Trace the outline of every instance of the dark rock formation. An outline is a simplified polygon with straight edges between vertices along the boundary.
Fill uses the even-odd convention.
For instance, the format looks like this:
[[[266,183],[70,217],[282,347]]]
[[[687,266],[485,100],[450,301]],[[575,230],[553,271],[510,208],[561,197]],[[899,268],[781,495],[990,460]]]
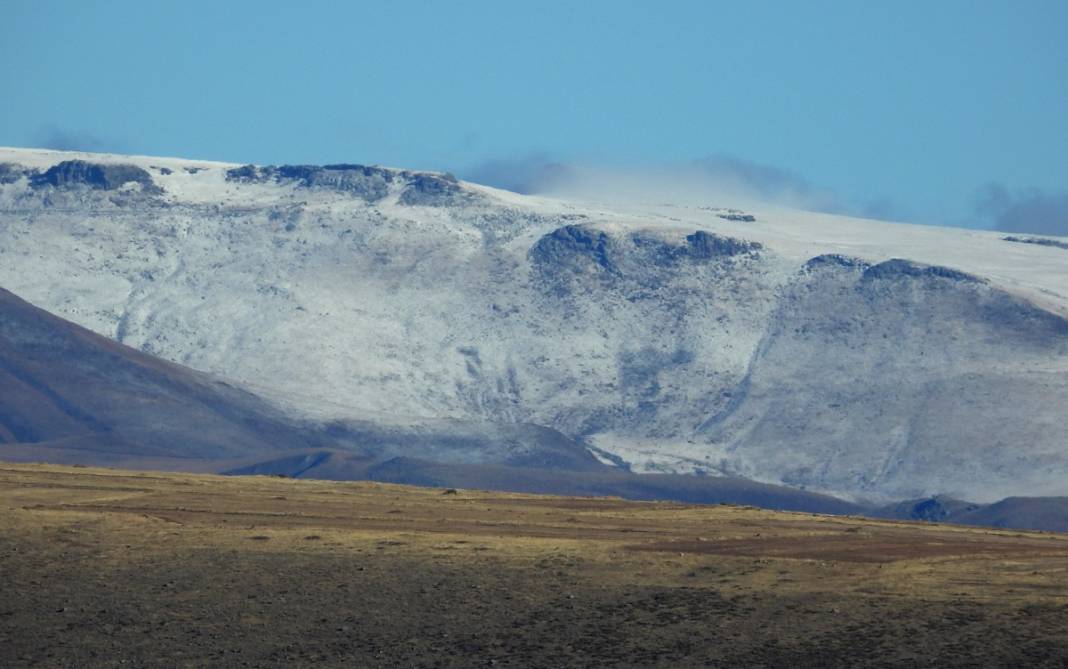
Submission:
[[[11,163],[0,163],[0,184],[8,184],[13,183],[23,177],[35,173],[26,169],[19,165]]]
[[[227,170],[226,175],[227,181],[248,182],[261,182],[266,181],[266,177],[261,176],[261,169],[254,165],[249,164],[240,167]]]
[[[745,255],[753,255],[762,249],[761,244],[698,231],[686,236],[684,244],[674,244],[659,237],[638,232],[616,239],[604,232],[584,226],[569,225],[560,228],[541,238],[530,250],[530,259],[538,266],[551,266],[557,269],[568,268],[576,270],[591,266],[610,273],[620,273],[621,264],[630,261],[646,268],[653,266],[663,267],[674,266],[684,260],[701,261]]]
[[[535,264],[541,266],[551,266],[576,270],[590,262],[607,271],[614,271],[614,266],[609,256],[609,238],[607,234],[584,226],[569,225],[557,229],[542,238],[531,248],[530,257]]]
[[[333,164],[324,166],[308,165],[261,166],[247,165],[227,170],[227,180],[242,183],[296,183],[299,187],[328,189],[357,196],[370,203],[379,201],[388,195],[390,186],[399,181],[404,185],[398,201],[405,205],[438,206],[452,205],[471,198],[452,175],[395,171],[383,168],[356,164]]]
[[[702,231],[697,231],[686,237],[687,244],[684,253],[695,259],[708,259],[716,257],[727,257],[745,254],[751,254],[755,253],[763,248],[761,244],[713,234]]]
[[[944,521],[957,514],[967,512],[979,508],[979,505],[955,499],[935,496],[927,499],[904,502],[895,507],[896,513],[894,517],[911,520],[919,520],[931,522]]]
[[[809,271],[822,268],[852,268],[867,269],[870,265],[866,262],[860,259],[838,254],[824,254],[810,259],[805,265],[805,269]]]
[[[227,180],[245,183],[296,183],[299,187],[328,189],[357,196],[368,202],[376,202],[385,197],[394,178],[394,173],[386,169],[352,164],[337,164],[324,166],[301,165],[263,166],[246,165],[227,171]]]
[[[470,197],[468,193],[464,192],[456,178],[450,174],[410,173],[403,173],[409,182],[400,195],[399,202],[404,205],[415,206],[446,206],[456,204]]]
[[[906,277],[918,278],[923,277],[935,277],[964,282],[979,283],[985,282],[979,277],[946,267],[924,265],[903,259],[895,258],[869,267],[864,273],[863,277],[865,281]]]
[[[31,180],[31,185],[36,188],[51,187],[58,189],[65,189],[82,186],[97,190],[116,190],[128,183],[133,182],[140,184],[143,192],[159,192],[159,187],[155,185],[150,174],[140,167],[124,164],[101,164],[78,160],[71,160],[56,164],[43,173],[34,175]]]
[[[749,214],[730,212],[732,213],[718,214],[718,217],[722,219],[734,222],[755,222],[756,220],[755,216]]]

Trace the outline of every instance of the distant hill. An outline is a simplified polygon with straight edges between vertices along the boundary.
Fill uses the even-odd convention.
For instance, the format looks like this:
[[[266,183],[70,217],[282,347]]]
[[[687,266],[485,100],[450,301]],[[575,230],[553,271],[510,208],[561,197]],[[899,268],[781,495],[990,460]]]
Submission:
[[[1013,497],[989,504],[976,504],[948,498],[933,497],[925,499],[905,501],[865,513],[873,517],[938,522],[1006,528],[1068,532],[1068,497]]]
[[[280,412],[256,396],[206,375],[159,359],[113,341],[51,315],[0,288],[0,458],[8,459],[190,469],[212,469],[217,461],[265,457],[275,453],[329,443],[296,426]]]
[[[231,470],[224,473],[239,475],[282,475],[295,477],[337,480],[366,480],[433,487],[493,490],[547,494],[593,496],[612,496],[635,500],[665,500],[704,504],[732,503],[771,509],[830,514],[860,514],[864,507],[832,497],[781,486],[774,486],[736,478],[685,475],[637,474],[606,466],[586,471],[561,470],[493,464],[463,464],[435,462],[402,456],[376,463],[341,452],[323,452],[291,456]]]
[[[951,516],[949,520],[956,523],[1018,529],[1032,529],[1063,532],[1068,532],[1068,497],[1012,497],[997,502]]]

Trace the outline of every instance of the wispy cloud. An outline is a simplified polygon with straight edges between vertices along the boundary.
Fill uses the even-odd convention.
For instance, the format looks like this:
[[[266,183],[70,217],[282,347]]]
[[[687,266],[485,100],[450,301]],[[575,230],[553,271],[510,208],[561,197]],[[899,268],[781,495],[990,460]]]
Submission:
[[[545,153],[533,153],[516,159],[494,159],[457,171],[464,179],[526,194],[543,194],[615,202],[670,202],[678,204],[742,205],[759,202],[820,211],[865,215],[901,211],[889,201],[856,204],[848,202],[832,190],[816,185],[804,176],[791,170],[723,154],[714,154],[688,161],[640,166],[610,165],[560,161]]]
[[[1001,183],[991,183],[980,189],[976,197],[976,214],[991,227],[1000,231],[1068,236],[1068,192],[1051,193],[1034,188],[1013,192]]]
[[[75,130],[52,125],[47,125],[40,128],[33,136],[32,143],[34,147],[58,150],[93,152],[117,152],[126,150],[125,143],[115,139],[103,138],[91,132],[83,130]]]
[[[562,161],[545,152],[534,152],[518,158],[492,159],[455,172],[467,180],[526,194],[540,194],[607,202],[697,204],[720,206],[742,206],[759,203],[883,220],[924,223],[932,222],[899,201],[889,198],[860,199],[847,197],[833,189],[815,183],[804,175],[788,169],[723,154],[713,154],[689,161],[632,166]],[[991,183],[976,191],[974,215],[962,217],[956,224],[967,227],[985,227],[1003,231],[1068,236],[1068,192],[1050,192],[1033,188],[1014,191],[999,183]]]
[[[909,221],[916,222],[916,216],[905,206],[889,198],[879,198],[861,203],[854,213],[862,217],[879,220],[903,222]]]
[[[726,155],[716,154],[693,161],[683,167],[679,174],[700,190],[733,194],[749,199],[830,211],[839,211],[846,208],[838,195],[829,189],[817,187],[801,174],[790,170]]]
[[[547,193],[576,178],[574,166],[554,160],[546,153],[535,152],[518,158],[504,158],[487,160],[456,172],[469,181],[524,194]]]

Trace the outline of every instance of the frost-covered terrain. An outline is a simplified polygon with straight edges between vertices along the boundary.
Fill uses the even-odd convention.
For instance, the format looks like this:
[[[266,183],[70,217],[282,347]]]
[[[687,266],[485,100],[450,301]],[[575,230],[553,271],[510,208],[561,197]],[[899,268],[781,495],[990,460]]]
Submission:
[[[173,159],[4,149],[0,151],[0,286],[62,317],[152,354],[230,379],[312,418],[386,427],[452,420],[491,425],[521,423],[545,426],[586,444],[602,461],[639,470],[736,475],[864,499],[888,500],[942,493],[984,502],[1013,494],[1068,494],[1068,251],[1055,244],[1008,242],[995,233],[886,223],[770,208],[727,209],[735,204],[626,206],[527,197],[456,181],[447,175],[351,165],[258,167]]]

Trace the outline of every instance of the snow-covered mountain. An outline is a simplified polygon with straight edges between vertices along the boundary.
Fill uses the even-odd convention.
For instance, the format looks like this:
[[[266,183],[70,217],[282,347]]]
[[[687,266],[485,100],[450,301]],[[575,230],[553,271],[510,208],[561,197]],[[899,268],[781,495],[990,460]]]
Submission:
[[[877,501],[943,493],[984,502],[1014,494],[1068,494],[1068,251],[1056,245],[1009,242],[996,233],[877,222],[766,207],[627,205],[528,197],[457,181],[449,175],[353,165],[259,167],[174,159],[4,149],[0,151],[0,284],[43,308],[143,351],[233,380],[308,417],[394,427],[442,420],[545,426],[586,444],[601,460],[641,471],[722,473]]]

